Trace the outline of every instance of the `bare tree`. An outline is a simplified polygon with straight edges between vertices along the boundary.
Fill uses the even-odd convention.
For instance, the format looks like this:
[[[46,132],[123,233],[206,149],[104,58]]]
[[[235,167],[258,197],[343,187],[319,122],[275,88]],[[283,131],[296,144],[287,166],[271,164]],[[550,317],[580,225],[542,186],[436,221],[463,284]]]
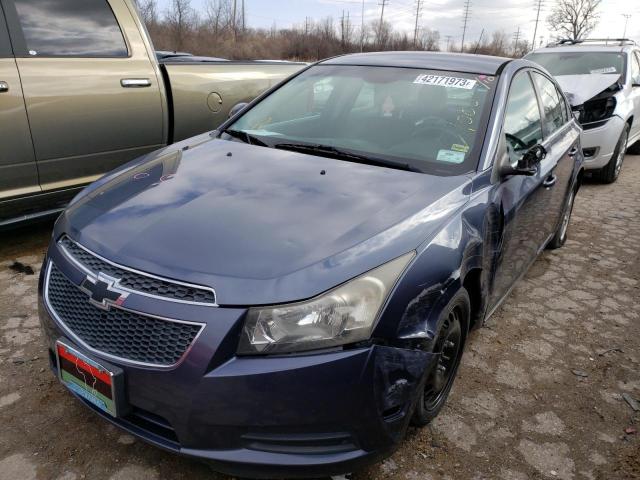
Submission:
[[[158,21],[158,17],[157,6],[156,0],[136,0],[136,4],[141,18],[147,27],[151,27],[157,25]]]
[[[190,0],[172,0],[171,6],[167,11],[165,17],[172,34],[173,45],[172,50],[181,50],[185,48],[187,38],[191,30],[197,22],[196,15],[192,9],[190,4]]]
[[[560,37],[576,40],[584,38],[594,29],[598,22],[599,18],[598,8],[603,0],[558,0],[547,20],[549,27]]]

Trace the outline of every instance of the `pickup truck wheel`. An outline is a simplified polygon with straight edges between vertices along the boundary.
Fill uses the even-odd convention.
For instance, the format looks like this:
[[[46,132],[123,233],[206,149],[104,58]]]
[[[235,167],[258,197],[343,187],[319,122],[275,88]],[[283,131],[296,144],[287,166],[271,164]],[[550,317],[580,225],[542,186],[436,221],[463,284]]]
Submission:
[[[629,133],[629,125],[625,124],[613,154],[608,164],[597,172],[597,177],[600,182],[609,184],[616,181],[620,173],[626,152]]]
[[[575,187],[569,194],[563,210],[561,221],[554,236],[548,244],[546,249],[556,249],[562,247],[565,243],[567,239],[567,233],[573,208],[576,192]]]
[[[452,387],[462,355],[467,336],[470,317],[470,300],[467,292],[463,287],[452,299],[442,313],[439,320],[439,326],[432,351],[438,355],[432,368],[425,373],[414,409],[411,423],[416,426],[425,426],[435,418],[444,405]]]

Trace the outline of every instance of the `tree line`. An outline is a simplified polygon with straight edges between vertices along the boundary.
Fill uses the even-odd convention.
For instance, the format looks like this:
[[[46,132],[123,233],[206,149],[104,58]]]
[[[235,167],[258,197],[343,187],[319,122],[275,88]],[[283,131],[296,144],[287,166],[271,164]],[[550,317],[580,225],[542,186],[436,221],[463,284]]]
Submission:
[[[244,3],[239,0],[206,0],[204,11],[196,11],[191,4],[191,0],[172,0],[168,9],[160,11],[156,0],[136,0],[140,14],[150,34],[156,50],[184,51],[199,55],[238,60],[251,59],[280,59],[302,61],[313,61],[341,54],[364,51],[411,50],[436,51],[442,50],[461,51],[460,45],[448,38],[444,42],[438,31],[423,27],[414,32],[397,31],[390,22],[376,20],[363,24],[355,24],[344,12],[338,19],[331,16],[316,20],[307,17],[304,21],[289,28],[278,28],[275,24],[270,28],[252,28],[247,24]],[[483,32],[477,40],[465,41],[464,52],[511,57],[519,57],[531,50],[531,43],[516,36],[515,38],[503,31]],[[571,22],[589,26],[578,31],[575,35],[583,35],[593,28],[595,11],[601,0],[558,0],[558,5],[577,3],[586,3],[591,6],[588,21],[575,17],[575,9],[565,8],[564,14],[554,11],[548,22],[554,31],[572,33],[576,31]],[[570,26],[565,28],[567,21]]]

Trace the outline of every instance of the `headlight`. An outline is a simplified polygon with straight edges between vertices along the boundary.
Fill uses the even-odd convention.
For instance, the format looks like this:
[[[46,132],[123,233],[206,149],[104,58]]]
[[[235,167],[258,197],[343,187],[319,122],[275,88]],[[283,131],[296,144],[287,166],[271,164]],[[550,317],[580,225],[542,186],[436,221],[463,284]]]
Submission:
[[[369,338],[381,308],[400,275],[414,256],[415,252],[410,252],[347,282],[340,286],[308,301],[278,306],[249,308],[238,348],[238,354],[258,354],[295,352],[332,347],[365,340]]]

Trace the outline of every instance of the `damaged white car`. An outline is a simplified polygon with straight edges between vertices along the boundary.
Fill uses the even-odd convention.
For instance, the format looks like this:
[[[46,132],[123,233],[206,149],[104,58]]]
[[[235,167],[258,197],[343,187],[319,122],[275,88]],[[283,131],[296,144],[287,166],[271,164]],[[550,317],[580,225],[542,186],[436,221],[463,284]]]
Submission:
[[[610,40],[595,40],[563,40],[554,45],[534,51],[525,57],[543,66],[554,76],[566,94],[583,128],[582,145],[585,158],[585,168],[592,171],[594,176],[604,183],[612,183],[618,178],[627,148],[632,153],[640,153],[640,48],[632,41],[624,39]]]

